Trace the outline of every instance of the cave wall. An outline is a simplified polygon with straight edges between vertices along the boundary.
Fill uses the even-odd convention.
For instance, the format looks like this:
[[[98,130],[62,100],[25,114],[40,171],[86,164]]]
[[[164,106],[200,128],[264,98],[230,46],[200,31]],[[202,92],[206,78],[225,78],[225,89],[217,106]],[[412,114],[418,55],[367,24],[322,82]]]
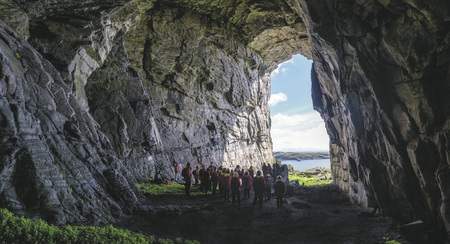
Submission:
[[[0,19],[14,30],[2,25],[2,70],[11,70],[2,74],[2,148],[0,192],[0,206],[28,213],[36,212],[59,223],[100,219],[132,211],[138,202],[134,182],[151,177],[158,168],[167,176],[173,177],[171,164],[175,161],[197,165],[257,166],[272,160],[268,103],[270,92],[270,72],[293,54],[300,53],[313,59],[312,94],[314,105],[324,118],[331,141],[330,146],[334,183],[349,194],[352,200],[364,206],[376,207],[384,214],[396,217],[404,222],[423,219],[429,229],[443,233],[450,228],[448,179],[449,147],[449,5],[446,1],[394,0],[345,1],[325,0],[228,1],[159,0],[119,1],[92,0],[74,1],[49,1],[1,0]],[[16,129],[24,120],[28,126]]]
[[[238,1],[105,1],[99,0],[73,1],[0,1],[0,16],[2,21],[13,29],[4,26],[2,49],[11,50],[2,61],[2,68],[14,64],[10,77],[20,77],[21,84],[32,84],[20,91],[41,99],[22,100],[4,92],[15,87],[4,75],[2,97],[6,108],[18,103],[28,116],[27,121],[34,129],[25,133],[5,125],[21,123],[23,119],[18,110],[13,108],[2,111],[2,154],[0,190],[0,207],[7,207],[16,212],[40,217],[59,224],[74,222],[105,223],[124,213],[129,213],[138,205],[139,191],[133,183],[152,177],[157,169],[168,177],[173,177],[173,161],[196,165],[253,166],[257,168],[272,161],[269,110],[267,104],[270,94],[270,73],[280,62],[288,59],[291,54],[301,52],[311,56],[306,29],[300,17],[283,1],[264,2]],[[40,66],[43,62],[49,71],[43,75]],[[39,58],[31,59],[22,49]],[[20,63],[37,63],[20,68]],[[15,152],[28,152],[23,156]],[[44,78],[51,81],[39,83]],[[30,145],[39,149],[29,149]]]
[[[300,1],[305,22],[310,32],[314,63],[312,92],[315,109],[321,113],[331,140],[330,147],[333,182],[348,193],[352,200],[366,207],[374,207],[384,214],[398,218],[404,223],[421,219],[426,223],[427,230],[444,233],[449,230],[448,179],[449,172],[450,106],[450,54],[449,46],[450,36],[450,4],[446,1]]]

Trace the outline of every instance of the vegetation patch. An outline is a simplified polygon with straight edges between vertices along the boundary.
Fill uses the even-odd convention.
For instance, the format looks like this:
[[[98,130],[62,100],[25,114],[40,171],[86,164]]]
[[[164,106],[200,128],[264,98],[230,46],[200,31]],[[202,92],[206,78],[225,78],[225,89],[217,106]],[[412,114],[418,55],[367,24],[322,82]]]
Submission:
[[[331,176],[331,171],[330,169],[318,168],[314,168],[316,169],[312,169],[305,171],[301,172],[297,171],[289,171],[289,181],[291,182],[297,180],[298,180],[300,185],[307,186],[326,186],[330,185],[332,181]]]
[[[184,195],[185,193],[185,185],[174,182],[169,185],[165,184],[155,184],[151,179],[148,181],[135,184],[140,188],[143,193],[144,196],[152,196],[173,195]],[[198,188],[193,185],[191,185],[190,190],[190,195],[193,196],[197,196],[204,195],[204,193],[200,192]]]
[[[179,237],[175,241],[167,239],[157,239],[152,236],[146,236],[142,234],[115,228],[111,225],[104,227],[80,226],[72,226],[68,225],[62,226],[58,226],[50,225],[42,220],[33,220],[22,217],[15,216],[6,209],[0,209],[0,243],[106,243],[161,243],[188,243],[200,243],[196,241],[183,240]]]

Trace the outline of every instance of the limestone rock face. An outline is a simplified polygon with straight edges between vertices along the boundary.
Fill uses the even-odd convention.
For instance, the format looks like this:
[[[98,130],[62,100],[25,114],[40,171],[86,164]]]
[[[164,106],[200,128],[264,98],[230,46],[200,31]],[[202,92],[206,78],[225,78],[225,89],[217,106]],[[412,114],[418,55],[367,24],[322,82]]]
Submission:
[[[99,129],[97,122],[79,104],[71,94],[71,89],[64,83],[56,69],[26,42],[1,22],[0,31],[0,57],[1,62],[0,87],[0,120],[1,124],[0,159],[0,205],[19,212],[36,215],[56,223],[94,221],[107,223],[107,217],[116,217],[122,213],[130,213],[136,204],[139,191],[134,184],[133,178],[124,165],[119,162],[111,149],[109,141]]]
[[[449,109],[450,59],[449,2],[445,0],[395,0],[341,1],[319,0],[230,1],[160,0],[110,1],[106,0],[50,1],[0,0],[1,38],[1,117],[0,206],[46,217],[60,223],[99,219],[103,222],[114,213],[127,213],[135,208],[139,192],[134,183],[152,176],[157,169],[168,177],[173,177],[173,161],[196,165],[255,166],[272,161],[268,101],[270,94],[270,72],[293,54],[300,53],[314,60],[312,90],[314,105],[324,118],[331,141],[330,150],[334,183],[347,192],[354,201],[366,207],[372,207],[406,222],[422,219],[429,230],[444,233],[450,229]]]
[[[449,178],[450,100],[450,62],[449,35],[450,6],[448,1],[300,1],[305,22],[309,30],[314,59],[313,88],[314,107],[323,115],[331,141],[332,168],[335,183],[349,194],[354,201],[366,206],[380,208],[384,214],[396,217],[404,221],[423,220],[429,230],[444,233],[449,230]]]
[[[232,167],[239,165],[246,168],[251,165],[257,168],[264,163],[272,162],[272,146],[270,136],[270,118],[267,103],[270,96],[270,72],[282,61],[299,52],[311,55],[305,26],[297,13],[284,0],[269,3],[230,1],[104,1],[98,0],[76,1],[4,1],[0,5],[0,18],[17,32],[15,33],[2,24],[3,36],[2,50],[6,58],[2,59],[2,67],[10,67],[2,82],[2,151],[0,191],[0,206],[28,214],[40,216],[57,223],[92,221],[102,222],[135,209],[139,192],[133,183],[152,177],[157,169],[168,177],[173,177],[173,162]],[[12,21],[8,16],[15,16],[18,22]],[[24,123],[26,129],[15,128]]]

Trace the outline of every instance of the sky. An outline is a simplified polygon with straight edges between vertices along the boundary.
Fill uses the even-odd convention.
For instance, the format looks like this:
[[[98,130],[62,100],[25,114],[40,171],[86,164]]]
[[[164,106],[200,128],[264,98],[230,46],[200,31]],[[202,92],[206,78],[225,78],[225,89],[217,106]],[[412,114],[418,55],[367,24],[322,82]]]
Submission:
[[[329,151],[329,138],[326,132],[325,125],[319,113],[313,109],[311,94],[311,71],[312,61],[307,59],[301,55],[295,55],[292,59],[281,64],[278,67],[271,75],[271,97],[269,101],[269,105],[271,112],[271,133],[273,145],[273,151],[294,152],[322,152]]]

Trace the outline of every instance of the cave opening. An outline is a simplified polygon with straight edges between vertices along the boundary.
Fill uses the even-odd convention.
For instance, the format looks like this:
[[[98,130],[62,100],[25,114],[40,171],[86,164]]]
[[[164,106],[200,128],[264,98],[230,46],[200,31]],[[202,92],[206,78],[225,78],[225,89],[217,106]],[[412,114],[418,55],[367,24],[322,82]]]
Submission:
[[[47,150],[30,150],[30,163],[36,163],[38,170],[26,171],[37,177],[26,177],[20,172],[2,178],[1,184],[17,187],[0,187],[1,204],[26,209],[30,206],[44,206],[58,209],[61,223],[79,221],[90,216],[108,218],[112,212],[123,213],[140,206],[135,196],[139,191],[133,182],[154,174],[156,167],[165,167],[169,178],[172,174],[172,162],[177,161],[205,165],[217,162],[230,167],[238,164],[245,167],[256,163],[272,162],[272,150],[315,150],[314,141],[292,127],[299,121],[309,123],[315,120],[300,113],[285,106],[296,98],[312,98],[327,127],[334,182],[354,202],[400,220],[405,224],[417,220],[423,221],[427,232],[447,233],[450,228],[449,184],[450,180],[449,154],[450,102],[449,95],[450,64],[448,2],[442,1],[286,1],[211,1],[174,1],[135,1],[106,15],[95,12],[106,7],[77,8],[76,15],[63,0],[57,6],[68,11],[56,12],[42,1],[15,1],[18,9],[6,15],[6,24],[18,29],[25,38],[15,40],[6,27],[0,28],[1,50],[14,62],[2,62],[7,68],[11,63],[18,72],[11,81],[28,81],[23,89],[3,79],[0,85],[16,92],[14,96],[3,93],[1,110],[5,132],[4,152],[42,143]],[[293,64],[293,60],[276,66],[293,53],[300,53],[314,60],[311,86],[301,86],[293,96],[287,93],[297,89],[288,85],[287,91],[272,90],[273,101],[279,100],[279,104],[273,105],[271,123],[267,103],[271,84],[269,72],[273,71],[272,89],[279,83],[274,79],[283,76],[283,66]],[[66,16],[81,16],[84,11],[94,18],[92,23],[73,28]],[[21,167],[21,162],[7,159],[0,167]],[[123,192],[120,199],[109,190],[112,183]],[[23,177],[33,184],[45,186],[30,188],[24,186]],[[300,76],[309,78],[310,64]],[[288,137],[285,143],[278,142],[278,134]],[[50,205],[42,199],[55,199]],[[332,222],[333,230],[342,225]],[[31,56],[34,47],[40,54]],[[42,159],[47,153],[52,160]],[[49,166],[55,173],[47,174]],[[42,67],[30,65],[44,63]],[[45,33],[38,32],[45,26]]]
[[[271,74],[271,96],[269,103],[271,118],[271,134],[273,145],[273,151],[283,153],[287,152],[304,153],[329,153],[329,137],[326,131],[325,124],[319,113],[313,107],[311,92],[311,75],[312,61],[301,55],[297,54],[287,61],[280,64]],[[317,161],[318,166],[326,165],[326,168],[330,168],[329,160],[327,164]],[[308,162],[309,166],[300,167],[313,167],[314,162]],[[294,168],[296,168],[297,163],[294,163]]]

